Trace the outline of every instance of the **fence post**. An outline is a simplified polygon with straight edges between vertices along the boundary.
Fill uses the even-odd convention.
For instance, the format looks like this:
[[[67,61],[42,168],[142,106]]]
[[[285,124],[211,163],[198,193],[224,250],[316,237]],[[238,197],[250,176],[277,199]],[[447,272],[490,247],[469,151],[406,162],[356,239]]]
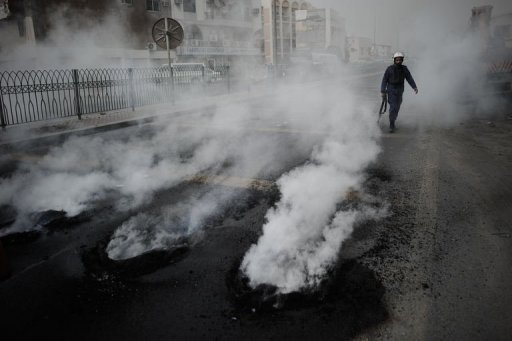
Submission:
[[[130,104],[132,111],[135,111],[135,103],[134,92],[133,73],[133,68],[128,68],[129,86],[129,96]]]
[[[79,83],[79,79],[78,70],[73,68],[72,72],[74,88],[75,100],[75,105],[76,113],[78,117],[79,120],[81,120],[81,107],[80,100]]]
[[[171,103],[174,104],[175,104],[175,91],[174,74],[173,66],[169,65],[171,82],[171,92],[172,90],[171,99]]]
[[[6,122],[4,114],[3,105],[3,96],[1,90],[1,83],[0,85],[0,125],[2,128],[2,130],[5,130],[6,126]]]

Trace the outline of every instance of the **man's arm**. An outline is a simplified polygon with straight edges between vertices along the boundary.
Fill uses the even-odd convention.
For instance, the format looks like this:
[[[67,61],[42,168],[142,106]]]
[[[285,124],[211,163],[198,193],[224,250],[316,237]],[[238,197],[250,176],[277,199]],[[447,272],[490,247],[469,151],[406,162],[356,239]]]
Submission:
[[[412,87],[415,92],[415,93],[419,93],[418,92],[417,86],[408,68],[405,68],[405,77],[410,86]]]
[[[385,72],[382,79],[381,86],[381,95],[385,94],[386,92],[388,82],[389,78],[389,67],[388,67]]]

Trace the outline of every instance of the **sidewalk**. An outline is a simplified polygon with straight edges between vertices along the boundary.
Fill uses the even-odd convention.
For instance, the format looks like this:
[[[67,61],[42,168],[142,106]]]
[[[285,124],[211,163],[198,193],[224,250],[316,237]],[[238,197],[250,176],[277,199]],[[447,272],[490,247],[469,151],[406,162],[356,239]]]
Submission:
[[[196,100],[192,99],[177,102],[176,104],[168,103],[141,107],[137,107],[134,111],[130,108],[99,113],[83,114],[80,121],[77,116],[73,116],[8,126],[4,129],[0,129],[0,147],[31,141],[37,139],[54,137],[65,134],[78,133],[97,128],[114,129],[124,126],[134,125],[143,122],[150,122],[159,117],[182,114],[232,102],[245,101],[258,98],[266,95],[267,89],[251,89],[251,91],[244,91],[226,94],[220,96],[204,97]]]

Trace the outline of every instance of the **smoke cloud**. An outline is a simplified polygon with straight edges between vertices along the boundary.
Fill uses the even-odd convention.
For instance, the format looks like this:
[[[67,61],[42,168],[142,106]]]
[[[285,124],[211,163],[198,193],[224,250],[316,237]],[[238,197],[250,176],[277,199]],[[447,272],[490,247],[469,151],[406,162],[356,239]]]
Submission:
[[[206,220],[224,207],[236,195],[235,191],[211,189],[189,196],[184,195],[181,201],[152,211],[148,207],[157,192],[169,189],[198,175],[227,177],[263,178],[289,170],[276,181],[282,196],[276,205],[267,212],[262,237],[246,252],[241,267],[253,287],[263,284],[275,285],[282,294],[315,287],[336,261],[340,248],[359,219],[380,218],[384,213],[367,207],[344,209],[339,205],[351,191],[362,191],[363,171],[378,156],[380,131],[376,124],[374,106],[360,101],[346,80],[338,79],[329,81],[281,86],[273,84],[272,96],[268,95],[258,110],[245,103],[220,104],[214,113],[157,122],[159,128],[119,139],[100,137],[73,137],[35,162],[23,163],[18,171],[9,177],[0,179],[0,204],[11,204],[17,208],[18,220],[6,233],[35,228],[31,217],[33,213],[48,210],[64,210],[70,218],[92,208],[113,197],[114,210],[134,214],[117,228],[107,249],[111,259],[123,259],[156,249],[166,249],[201,231]],[[414,15],[414,20],[408,20],[408,28],[398,35],[398,47],[405,47],[406,60],[419,86],[420,95],[406,99],[399,119],[417,121],[454,123],[463,118],[456,99],[478,96],[480,75],[476,72],[478,60],[473,40],[452,29],[443,21],[431,22],[431,15],[404,11],[420,7],[418,2],[396,10],[405,15]],[[101,29],[86,30],[79,41],[82,46],[95,46],[99,33],[108,32],[106,39],[123,39],[123,27],[105,20]],[[67,38],[65,29],[54,27],[54,37],[77,41],[75,36]],[[84,63],[102,64],[95,56],[84,54]],[[291,165],[299,158],[308,158],[308,162],[289,171]],[[462,6],[465,20],[469,17],[470,7]],[[80,64],[80,59],[73,56],[74,65]],[[40,67],[46,63],[42,54]],[[49,63],[55,56],[47,54]]]
[[[250,286],[255,287],[262,284],[277,286],[279,293],[287,293],[316,286],[321,280],[336,260],[343,241],[351,234],[355,222],[362,213],[354,210],[347,211],[337,210],[337,206],[351,190],[360,189],[363,171],[376,157],[379,152],[377,141],[379,133],[376,127],[373,114],[370,110],[358,109],[349,102],[341,103],[325,112],[317,111],[315,117],[331,128],[331,134],[327,139],[315,148],[311,155],[310,162],[285,174],[277,181],[282,197],[278,204],[266,214],[267,223],[263,227],[263,234],[255,245],[253,245],[244,257],[241,267],[250,280]],[[343,88],[343,99],[350,99],[350,92]],[[317,93],[322,104],[328,98]],[[327,103],[336,103],[331,98]]]
[[[469,27],[472,7],[487,5],[493,6],[493,17],[512,12],[512,2],[503,0],[490,0],[483,3],[471,0],[456,0],[448,2],[437,0],[427,2],[400,0],[366,0],[355,3],[351,1],[318,0],[320,5],[336,7],[347,20],[347,29],[350,35],[367,37],[375,40],[376,44],[385,44],[405,53],[405,61],[417,83],[420,93],[415,97],[407,84],[402,107],[399,116],[399,124],[405,123],[412,126],[450,126],[478,116],[482,117],[502,113],[510,104],[495,96],[489,96],[490,89],[486,85],[485,63],[488,58],[483,58],[481,52],[482,44],[479,33],[471,34]]]
[[[337,210],[337,204],[348,191],[361,185],[361,171],[376,157],[378,150],[372,143],[376,136],[367,123],[371,121],[368,113],[346,103],[337,110],[338,117],[349,123],[352,131],[338,131],[332,134],[342,139],[328,139],[322,142],[311,155],[311,163],[290,172],[277,181],[282,194],[282,200],[267,213],[262,235],[256,244],[252,246],[243,259],[241,269],[249,279],[249,284],[254,288],[260,285],[273,285],[281,294],[313,288],[321,281],[336,259],[342,243],[350,234],[357,219],[374,215],[382,217],[383,212]],[[455,124],[472,117],[476,109],[491,111],[497,109],[498,101],[483,94],[485,76],[482,72],[481,45],[476,36],[468,33],[468,23],[472,5],[465,3],[448,4],[439,2],[424,4],[396,0],[388,2],[364,1],[374,5],[375,13],[370,13],[366,5],[360,21],[374,21],[366,28],[376,28],[377,19],[388,22],[400,22],[399,27],[382,24],[379,38],[388,37],[388,44],[396,46],[406,53],[406,61],[420,89],[420,95],[411,98],[408,86],[399,120],[411,125],[430,126],[446,126]],[[350,4],[330,1],[326,3],[339,8],[348,8]],[[326,117],[322,117],[322,123],[330,122],[332,127],[342,126]],[[350,92],[344,92],[343,101],[351,97]],[[334,103],[323,94],[321,98],[327,103]],[[356,120],[350,114],[355,112],[359,113]],[[378,9],[393,4],[397,5],[388,8]],[[349,17],[348,23],[357,17]]]

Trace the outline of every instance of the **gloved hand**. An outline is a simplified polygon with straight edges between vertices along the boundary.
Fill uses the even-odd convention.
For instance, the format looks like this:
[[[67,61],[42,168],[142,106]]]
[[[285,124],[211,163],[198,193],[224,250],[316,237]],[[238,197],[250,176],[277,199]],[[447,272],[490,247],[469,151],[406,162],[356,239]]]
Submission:
[[[416,95],[418,93],[418,89],[416,88],[414,90]]]

